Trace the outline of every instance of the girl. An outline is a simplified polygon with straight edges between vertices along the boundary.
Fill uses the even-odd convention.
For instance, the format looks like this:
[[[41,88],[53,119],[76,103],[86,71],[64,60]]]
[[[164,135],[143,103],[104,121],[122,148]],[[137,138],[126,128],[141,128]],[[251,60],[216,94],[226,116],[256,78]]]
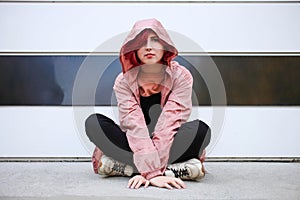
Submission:
[[[193,80],[192,76],[186,68],[171,60],[177,56],[178,52],[165,29],[160,22],[155,19],[147,19],[136,22],[126,39],[120,51],[120,59],[123,72],[119,74],[115,81],[114,90],[118,103],[120,126],[104,115],[98,114],[91,115],[86,121],[86,132],[88,137],[96,146],[92,159],[95,173],[107,176],[133,176],[128,183],[128,187],[137,189],[143,184],[146,188],[150,184],[157,187],[174,188],[186,188],[185,183],[181,180],[200,180],[205,174],[203,164],[205,157],[205,148],[209,143],[211,135],[210,128],[203,122],[199,120],[187,122],[193,105],[191,100]]]

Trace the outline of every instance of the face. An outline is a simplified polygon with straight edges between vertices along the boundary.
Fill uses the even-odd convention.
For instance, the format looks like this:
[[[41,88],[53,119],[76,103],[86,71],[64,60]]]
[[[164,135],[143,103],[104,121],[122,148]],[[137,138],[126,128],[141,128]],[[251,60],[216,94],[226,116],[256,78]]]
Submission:
[[[159,39],[157,35],[153,32],[151,32],[148,36],[146,43],[137,51],[138,58],[140,59],[142,63],[148,65],[155,64],[160,62],[163,56],[164,52],[163,46],[159,41]]]

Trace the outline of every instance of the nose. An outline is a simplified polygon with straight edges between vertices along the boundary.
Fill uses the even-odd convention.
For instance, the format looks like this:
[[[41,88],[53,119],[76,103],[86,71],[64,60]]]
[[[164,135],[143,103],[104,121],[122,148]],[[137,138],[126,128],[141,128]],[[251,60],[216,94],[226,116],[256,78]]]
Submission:
[[[145,48],[146,51],[151,51],[152,49],[152,45],[150,40],[147,40],[147,42]]]

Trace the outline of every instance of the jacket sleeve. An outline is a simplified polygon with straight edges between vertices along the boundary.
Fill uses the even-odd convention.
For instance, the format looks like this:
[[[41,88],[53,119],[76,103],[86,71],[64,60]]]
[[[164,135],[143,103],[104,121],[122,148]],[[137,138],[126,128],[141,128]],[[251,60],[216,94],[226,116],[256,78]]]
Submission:
[[[158,152],[163,170],[162,171],[164,172],[167,166],[168,161],[171,147],[173,143],[174,137],[178,129],[183,123],[187,121],[191,113],[192,107],[192,99],[191,101],[192,94],[192,90],[193,80],[192,76],[188,70],[184,69],[174,80],[173,86],[166,103],[163,108],[162,112],[159,118],[153,134],[154,135],[152,139],[155,146]]]
[[[149,135],[148,129],[140,106],[139,106],[138,102],[126,81],[121,73],[117,78],[115,82],[114,89],[118,104],[120,125],[121,129],[126,132],[126,136],[130,147],[133,152],[134,163],[141,174],[143,176],[147,179],[150,179],[154,177],[162,174],[160,159],[157,151]]]

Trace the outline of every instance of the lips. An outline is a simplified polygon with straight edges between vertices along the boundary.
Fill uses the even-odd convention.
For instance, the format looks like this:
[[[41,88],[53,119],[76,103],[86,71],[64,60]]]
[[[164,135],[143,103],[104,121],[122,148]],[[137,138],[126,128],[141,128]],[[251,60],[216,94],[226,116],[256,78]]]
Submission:
[[[151,58],[155,56],[155,55],[156,54],[148,53],[144,55],[146,56],[144,57]]]

